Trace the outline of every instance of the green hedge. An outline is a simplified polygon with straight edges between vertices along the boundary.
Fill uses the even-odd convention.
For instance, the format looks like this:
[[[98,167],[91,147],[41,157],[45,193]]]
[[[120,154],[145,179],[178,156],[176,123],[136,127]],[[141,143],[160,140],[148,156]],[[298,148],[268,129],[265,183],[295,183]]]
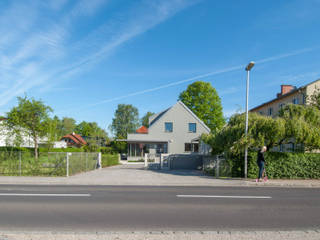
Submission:
[[[118,154],[102,154],[101,159],[101,161],[102,167],[106,167],[116,165],[120,164],[119,163],[118,158]]]
[[[70,147],[66,148],[50,148],[52,149],[44,148],[39,148],[39,152],[84,152],[84,149],[82,148],[75,148]]]
[[[297,179],[301,178],[306,179],[315,179],[320,178],[320,154],[314,153],[291,153],[273,152],[269,152],[265,154],[266,164],[266,171],[269,178],[276,178]],[[256,178],[258,173],[258,167],[256,161],[257,153],[250,153],[250,157],[248,159],[248,178]]]

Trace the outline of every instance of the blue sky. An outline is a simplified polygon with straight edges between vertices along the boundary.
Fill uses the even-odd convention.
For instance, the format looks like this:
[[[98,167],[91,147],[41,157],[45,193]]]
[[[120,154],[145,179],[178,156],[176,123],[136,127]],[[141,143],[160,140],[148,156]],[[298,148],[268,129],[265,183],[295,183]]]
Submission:
[[[275,97],[282,83],[301,86],[320,78],[320,21],[318,14],[320,7],[320,0],[297,1],[273,0],[266,1],[246,0],[215,1],[211,0],[70,0],[35,1],[2,0],[0,4],[0,114],[4,114],[17,104],[16,97],[26,95],[42,100],[54,109],[54,115],[72,117],[79,121],[94,121],[107,131],[119,103],[132,104],[138,108],[141,118],[147,111],[158,112],[174,104],[180,92],[186,89],[189,84],[197,80],[208,81],[216,88],[222,101],[225,117],[245,108],[245,65],[252,60],[257,63],[251,73],[249,108],[258,105]]]

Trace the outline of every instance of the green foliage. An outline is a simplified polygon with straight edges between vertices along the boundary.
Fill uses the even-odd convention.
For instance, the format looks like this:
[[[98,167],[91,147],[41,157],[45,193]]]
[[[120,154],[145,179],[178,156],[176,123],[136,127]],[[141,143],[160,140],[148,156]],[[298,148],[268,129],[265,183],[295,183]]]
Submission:
[[[284,125],[284,120],[279,118],[275,119],[268,117],[255,113],[250,113],[249,116],[248,135],[249,136],[245,137],[245,114],[236,114],[231,117],[228,124],[220,131],[214,135],[212,134],[203,136],[204,141],[212,146],[213,153],[217,154],[224,152],[229,152],[233,154],[239,154],[244,151],[246,144],[248,148],[255,149],[260,147],[266,145],[270,148],[278,144],[284,137],[285,132]]]
[[[269,178],[280,178],[295,179],[299,178],[314,179],[320,179],[320,154],[314,153],[292,153],[270,152],[265,153],[266,165],[266,171]],[[258,174],[258,167],[256,161],[257,157],[257,153],[253,152],[255,153],[250,153],[250,157],[248,159],[248,177],[252,178],[256,178]]]
[[[312,95],[308,96],[307,95],[307,100],[310,105],[320,110],[320,91],[318,88]]]
[[[110,144],[110,145],[113,150],[113,152],[120,153],[126,153],[127,151],[127,143],[125,142],[116,141],[112,141]]]
[[[187,89],[180,94],[179,99],[189,108],[209,127],[214,134],[223,127],[225,123],[223,116],[221,101],[216,90],[212,86],[209,82],[198,81],[189,85]]]
[[[122,139],[126,139],[128,133],[133,133],[139,126],[139,118],[138,109],[133,106],[130,103],[129,105],[123,104],[119,104],[114,117],[112,121],[111,128],[112,131],[117,138]]]
[[[282,142],[288,142],[294,139],[296,144],[297,143],[303,144],[306,150],[320,149],[320,110],[312,106],[306,106],[289,104],[279,111],[279,117],[285,120],[285,134],[284,138]]]
[[[109,146],[110,147],[102,147],[100,148],[100,152],[103,154],[116,154],[117,153],[116,149],[113,148]]]
[[[57,127],[57,132],[60,138],[75,131],[77,125],[76,124],[76,120],[70,117],[65,117],[60,120],[55,116],[56,117],[54,119],[58,122]]]
[[[223,152],[230,152],[233,154],[241,154],[247,145],[250,150],[255,150],[266,144],[268,150],[275,146],[292,142],[293,140],[298,145],[303,147],[305,149],[293,149],[297,151],[320,149],[320,110],[313,107],[289,104],[280,110],[278,118],[272,118],[268,116],[264,116],[257,113],[249,113],[248,136],[245,138],[245,114],[236,114],[231,117],[227,125],[217,133],[203,136],[203,140],[212,146],[213,152],[215,154],[219,154]]]
[[[102,167],[105,167],[117,165],[119,164],[118,157],[118,155],[116,154],[102,154],[101,161]]]
[[[29,99],[26,96],[22,98],[18,96],[18,106],[12,108],[10,112],[7,113],[8,120],[6,122],[8,128],[16,131],[18,130],[26,135],[31,135],[34,141],[35,154],[35,158],[38,158],[38,141],[39,137],[45,136],[47,134],[48,126],[48,114],[53,110],[48,106],[44,105],[44,104],[41,100]]]
[[[83,147],[81,148],[75,148],[69,147],[67,148],[54,148],[50,149],[46,148],[39,148],[39,152],[41,153],[41,152],[45,153],[46,152],[83,152],[85,151]]]
[[[147,127],[148,129],[149,125],[149,117],[155,114],[152,112],[148,112],[142,117],[141,121],[141,125]]]

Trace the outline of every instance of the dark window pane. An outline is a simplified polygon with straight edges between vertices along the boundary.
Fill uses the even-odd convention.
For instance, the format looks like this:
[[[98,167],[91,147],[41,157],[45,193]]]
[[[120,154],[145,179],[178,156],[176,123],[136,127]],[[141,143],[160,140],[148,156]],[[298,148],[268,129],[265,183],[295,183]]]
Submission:
[[[171,122],[165,122],[165,132],[172,132],[173,130],[173,123]]]
[[[190,152],[191,150],[191,143],[185,143],[185,152]]]
[[[197,143],[193,144],[193,152],[199,152],[199,145],[200,144]]]
[[[196,131],[196,123],[189,123],[189,132],[191,132],[195,133]]]

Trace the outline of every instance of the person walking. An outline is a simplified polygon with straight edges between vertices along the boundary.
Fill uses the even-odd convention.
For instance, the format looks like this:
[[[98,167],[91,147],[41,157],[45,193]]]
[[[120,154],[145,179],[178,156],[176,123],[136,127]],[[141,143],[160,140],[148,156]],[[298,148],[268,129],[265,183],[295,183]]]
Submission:
[[[267,148],[268,147],[264,146],[258,151],[257,162],[257,164],[259,168],[258,179],[257,177],[256,182],[260,182],[262,181],[262,177],[264,170],[265,166],[265,162],[264,153],[266,152]]]

